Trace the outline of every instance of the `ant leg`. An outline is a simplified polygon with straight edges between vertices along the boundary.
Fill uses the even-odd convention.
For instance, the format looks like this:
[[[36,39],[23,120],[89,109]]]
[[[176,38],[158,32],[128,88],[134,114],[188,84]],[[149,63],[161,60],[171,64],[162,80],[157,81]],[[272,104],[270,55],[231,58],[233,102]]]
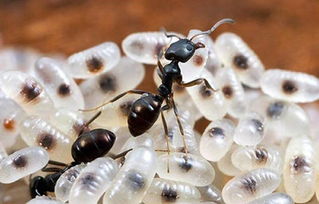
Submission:
[[[219,91],[215,89],[214,89],[205,78],[200,78],[196,79],[186,83],[181,81],[176,83],[179,83],[177,84],[183,87],[189,87],[197,85],[204,83],[206,87],[214,91],[215,92]]]
[[[161,58],[163,54],[163,50],[161,50],[158,55],[157,65],[158,65],[160,72],[161,73],[158,73],[159,76],[162,80],[164,73],[164,68],[160,61]]]
[[[134,149],[129,149],[119,154],[112,156],[112,160],[113,158],[114,160],[125,156],[128,152],[132,151]]]
[[[181,135],[182,135],[183,143],[185,150],[186,156],[188,153],[188,146],[186,142],[186,139],[184,134],[184,130],[181,122],[180,119],[177,108],[175,102],[173,98],[173,96],[169,99],[171,99],[171,103],[173,107],[174,112],[179,128]]]
[[[161,110],[161,115],[163,126],[164,128],[166,141],[168,154],[167,167],[167,171],[169,174],[169,159],[170,153],[169,140],[168,129],[166,121],[164,116],[163,111],[169,110],[170,108],[170,107],[166,105],[162,107]]]
[[[89,109],[80,109],[80,111],[84,112],[93,111],[98,109],[110,103],[114,102],[118,100],[127,94],[138,94],[143,95],[141,94],[150,93],[145,91],[139,90],[130,90],[125,92],[121,94],[120,94],[109,101],[102,104],[96,107]]]
[[[100,111],[98,112],[89,120],[83,125],[79,132],[78,136],[80,136],[88,127],[94,120],[100,116],[102,112]]]
[[[52,160],[50,160],[49,159],[48,164],[59,166],[63,166],[64,167],[69,166],[67,164],[60,162]]]
[[[41,171],[46,172],[61,172],[63,169],[53,167],[47,168],[45,167],[41,169]]]

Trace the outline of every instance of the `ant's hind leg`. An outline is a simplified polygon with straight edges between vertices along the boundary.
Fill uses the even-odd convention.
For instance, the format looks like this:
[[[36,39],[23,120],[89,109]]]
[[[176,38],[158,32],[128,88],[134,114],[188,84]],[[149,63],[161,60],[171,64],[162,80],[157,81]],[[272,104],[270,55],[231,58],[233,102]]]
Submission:
[[[189,87],[197,85],[204,83],[206,87],[210,89],[215,92],[219,91],[215,89],[210,85],[210,84],[205,78],[200,78],[196,79],[186,83],[181,81],[176,83],[179,83],[177,84],[183,87]]]
[[[166,121],[164,116],[163,111],[169,110],[169,106],[166,105],[162,107],[161,110],[161,115],[163,126],[164,128],[166,141],[168,154],[167,167],[167,171],[169,174],[169,159],[170,153],[169,140],[168,129]]]

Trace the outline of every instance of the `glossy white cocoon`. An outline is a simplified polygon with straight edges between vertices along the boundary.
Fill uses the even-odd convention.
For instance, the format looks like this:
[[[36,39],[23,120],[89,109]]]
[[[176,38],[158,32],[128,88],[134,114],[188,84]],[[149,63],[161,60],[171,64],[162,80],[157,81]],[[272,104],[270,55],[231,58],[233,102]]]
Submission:
[[[247,44],[237,35],[233,33],[223,33],[216,38],[215,45],[216,51],[221,60],[225,65],[227,67],[232,67],[238,76],[241,82],[250,87],[254,88],[258,88],[260,85],[260,80],[264,71],[264,66],[258,57],[251,48],[249,48]]]
[[[127,140],[121,149],[120,153],[126,151],[130,149],[134,149],[141,146],[145,146],[154,149],[154,143],[152,137],[147,133],[143,133],[145,134],[140,135],[137,137],[131,137],[127,139]]]
[[[195,50],[194,54],[187,62],[183,63],[179,63],[180,68],[184,83],[185,82],[186,82],[199,78],[201,73],[205,67],[208,57],[208,49],[209,48],[205,47],[204,48],[200,48]],[[202,36],[192,39],[193,43],[195,44],[199,42],[205,45],[206,45],[208,40],[207,40],[206,36]],[[198,30],[190,30],[188,35],[188,39],[189,39],[196,34],[200,33],[202,31]]]
[[[170,180],[179,181],[191,184],[195,186],[205,186],[212,183],[214,179],[215,175],[215,171],[211,164],[207,161],[201,157],[196,155],[181,153],[173,153],[172,153],[159,156],[159,159],[157,172],[160,178],[168,179]]]
[[[217,163],[218,169],[224,174],[230,176],[235,176],[240,174],[242,172],[239,169],[234,166],[231,160],[231,156],[234,151],[238,146],[234,142],[230,149],[225,155],[225,156],[220,159]]]
[[[0,141],[0,162],[5,158],[8,156],[8,155],[2,143],[2,141]]]
[[[153,204],[176,203],[182,203],[189,202],[189,203],[193,202],[200,201],[200,193],[198,189],[196,187],[186,183],[174,181],[167,180],[159,178],[154,178],[151,185],[146,194],[143,200],[143,204]]]
[[[269,169],[263,168],[260,169],[256,169],[242,175],[234,177],[234,178],[227,182],[222,191],[222,195],[224,200],[227,204],[243,204],[261,197],[269,194],[278,188],[281,182],[281,178],[279,174]]]
[[[219,89],[221,89],[225,99],[229,103],[228,112],[232,117],[238,118],[244,115],[247,109],[247,103],[243,87],[236,75],[233,69],[225,67],[218,69],[218,70],[215,75],[215,78],[217,82]]]
[[[19,134],[18,125],[23,118],[26,117],[26,113],[24,111],[17,103],[10,99],[6,98],[0,98],[0,128],[0,141],[4,146],[5,147],[11,147],[16,141],[18,134]]]
[[[71,189],[75,181],[80,174],[81,172],[86,166],[85,164],[79,164],[69,169],[63,173],[57,181],[55,186],[54,191],[56,198],[64,202],[68,201]]]
[[[43,57],[38,60],[35,65],[34,72],[35,76],[44,87],[46,91],[53,101],[56,108],[66,108],[72,110],[84,109],[84,100],[81,91],[78,86],[75,82],[68,74],[63,71],[63,65],[59,62],[51,58]]]
[[[164,32],[137,32],[139,33],[134,33],[127,36],[122,42],[122,48],[125,55],[138,62],[148,64],[157,64],[158,56],[162,49],[163,53],[168,48],[170,44],[178,40],[179,39],[175,37],[169,38],[165,36]],[[181,37],[184,37],[180,34],[174,33]],[[170,31],[168,34],[172,34]]]
[[[11,183],[16,181],[22,178],[38,171],[44,167],[48,162],[49,160],[49,156],[47,152],[42,148],[38,147],[28,147],[17,151],[5,158],[0,162],[0,183]]]
[[[200,137],[200,142],[199,146],[201,155],[206,159],[210,161],[219,161],[229,150],[230,149],[233,142],[233,137],[235,126],[231,120],[225,119],[219,119],[221,120],[216,120],[210,123],[206,128],[201,138]]]
[[[117,173],[119,169],[117,162],[110,158],[102,157],[96,159],[88,164],[81,172],[77,179],[75,181],[72,187],[70,192],[69,203],[72,204],[94,204],[98,202],[103,193],[107,190]]]
[[[259,168],[266,168],[271,169],[275,171],[280,174],[282,173],[283,160],[282,156],[279,151],[275,148],[271,146],[267,146],[259,145],[260,146],[252,147],[243,147],[241,146],[237,148],[236,149],[232,154],[231,159],[234,166],[244,172]]]
[[[222,118],[227,112],[228,106],[228,105],[225,100],[224,96],[220,89],[218,91],[214,91],[210,89],[207,88],[203,82],[202,84],[193,86],[194,87],[188,87],[187,90],[189,94],[193,100],[194,103],[198,109],[206,119],[210,120],[210,121]],[[218,89],[215,84],[216,84],[212,74],[207,71],[203,71],[201,77],[205,78],[213,88]]]
[[[205,47],[209,48],[208,49],[208,56],[207,61],[205,67],[206,71],[207,70],[215,76],[215,75],[220,68],[221,68],[221,64],[222,64],[221,60],[216,51],[216,48],[215,43],[211,37],[207,35],[203,35],[198,38],[200,38],[204,37],[206,41],[205,40],[205,44],[206,42]]]
[[[68,61],[68,65],[69,65],[66,69],[70,75],[74,78],[89,78],[102,72],[108,71],[114,68],[115,65],[117,65],[120,59],[120,50],[116,43],[110,42],[106,42],[93,47],[92,47],[69,56]]]
[[[317,77],[307,74],[299,72],[288,71],[279,69],[268,69],[263,75],[261,81],[261,87],[264,93],[272,97],[284,100],[293,102],[300,103],[312,102],[319,99],[319,80]]]
[[[94,77],[83,82],[80,86],[82,92],[85,100],[85,105],[88,109],[99,105],[110,100],[114,97],[126,91],[133,89],[143,80],[145,73],[144,66],[140,63],[136,62],[131,59],[127,57],[122,57],[117,65],[111,70]]]
[[[131,135],[127,127],[121,127],[114,131],[115,136],[116,134],[116,139],[110,151],[109,150],[109,154],[114,154],[114,155],[118,154],[122,152],[121,150],[124,145],[129,138],[131,138]]]
[[[210,201],[218,203],[223,203],[223,199],[221,193],[221,191],[216,187],[212,184],[209,184],[211,185],[201,187],[197,187],[200,192],[201,196],[201,200],[204,201]]]
[[[255,112],[247,112],[244,116],[240,118],[236,128],[235,127],[234,136],[234,140],[237,144],[245,146],[245,145],[252,146],[259,144],[263,139],[264,137],[264,125],[265,127],[264,119],[261,115]]]
[[[294,202],[300,203],[304,203],[310,200],[313,196],[315,191],[317,174],[316,169],[316,165],[318,164],[318,160],[314,146],[312,140],[306,137],[300,136],[291,139],[286,149],[284,165],[283,176],[285,191],[293,198]]]
[[[109,188],[106,192],[103,198],[103,203],[112,204],[128,203],[133,204],[139,204],[144,197],[154,177],[156,171],[157,161],[157,157],[155,152],[151,149],[143,146],[135,149],[128,153],[124,164],[112,182]]]
[[[292,198],[288,195],[284,193],[282,193],[276,192],[262,197],[258,199],[252,201],[247,204],[294,204],[294,202]]]
[[[64,202],[57,200],[56,199],[45,196],[40,196],[42,197],[37,196],[39,197],[34,198],[26,203],[27,204],[63,204]]]
[[[53,113],[55,109],[53,103],[51,99],[42,86],[31,76],[22,72],[16,71],[7,71],[0,74],[0,86],[2,90],[6,95],[8,97],[14,100],[18,104],[29,114],[37,114],[47,116]]]
[[[69,163],[73,160],[70,153],[71,151],[71,147],[73,142],[68,135],[66,135],[59,130],[55,127],[45,120],[37,116],[30,116],[23,120],[20,125],[21,135],[22,139],[26,142],[27,145],[32,146],[38,146],[42,147],[47,150],[50,156],[50,159],[57,161]]]

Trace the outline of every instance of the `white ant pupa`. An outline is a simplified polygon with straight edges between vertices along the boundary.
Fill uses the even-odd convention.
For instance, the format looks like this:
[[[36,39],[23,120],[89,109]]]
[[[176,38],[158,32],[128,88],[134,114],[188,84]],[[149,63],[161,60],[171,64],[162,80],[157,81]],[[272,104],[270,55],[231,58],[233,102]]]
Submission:
[[[68,74],[63,71],[63,65],[58,61],[47,57],[43,57],[38,60],[35,64],[34,73],[35,77],[37,78],[54,102],[55,108],[67,108],[71,110],[76,110],[84,108],[84,101],[83,96],[78,86],[72,78]]]
[[[0,162],[0,183],[12,183],[22,178],[38,171],[44,167],[49,161],[49,156],[47,152],[43,148],[37,147],[28,147],[17,151],[5,158]]]
[[[201,187],[197,187],[200,192],[201,196],[201,200],[204,201],[209,201],[217,203],[215,204],[220,204],[224,203],[223,200],[221,193],[221,192],[217,187],[212,184],[209,185]]]
[[[254,88],[258,88],[260,85],[260,80],[262,75],[264,71],[264,66],[252,49],[251,50],[248,46],[240,37],[233,33],[223,33],[216,38],[215,45],[216,51],[222,62],[227,67],[232,67],[238,76],[241,82],[250,87]]]
[[[68,65],[69,65],[66,69],[70,75],[74,78],[89,78],[100,73],[104,72],[109,71],[114,68],[115,65],[117,65],[120,59],[120,50],[116,43],[110,42],[106,42],[101,44],[100,44],[69,56],[68,61]]]
[[[272,97],[292,102],[301,103],[312,102],[319,99],[319,79],[316,77],[308,74],[297,72],[283,70],[277,69],[268,69],[263,75],[261,81],[261,87],[264,93]]]
[[[250,202],[248,204],[282,204],[294,204],[294,202],[292,198],[287,194],[283,193],[275,192],[257,199]]]
[[[60,201],[50,197],[44,196],[40,196],[39,198],[39,196],[27,202],[26,204],[62,204],[65,202]]]
[[[236,176],[240,174],[242,172],[239,169],[234,166],[231,160],[231,158],[232,154],[239,145],[238,145],[235,143],[233,143],[229,151],[217,162],[217,166],[220,171],[224,174],[230,176]]]

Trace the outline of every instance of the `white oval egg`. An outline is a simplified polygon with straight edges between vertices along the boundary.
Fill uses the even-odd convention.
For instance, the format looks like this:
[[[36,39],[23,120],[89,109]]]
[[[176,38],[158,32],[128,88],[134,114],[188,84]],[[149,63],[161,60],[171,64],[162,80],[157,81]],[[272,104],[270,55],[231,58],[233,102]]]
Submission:
[[[282,170],[283,161],[282,156],[278,150],[271,146],[267,146],[259,145],[255,147],[239,147],[233,152],[231,157],[233,165],[237,168],[244,172],[259,168],[268,168],[273,170],[280,174],[281,174]]]
[[[227,119],[223,119],[219,120],[216,120],[210,123],[206,128],[201,138],[200,139],[200,147],[199,145],[201,155],[206,159],[210,161],[219,161],[229,150],[230,149],[233,142],[233,136],[235,127],[232,121],[231,121]]]
[[[197,187],[200,192],[201,196],[201,200],[204,201],[210,201],[215,202],[219,204],[225,203],[223,201],[223,199],[221,193],[221,191],[216,187],[212,184],[209,185],[201,187]]]
[[[291,139],[288,145],[286,150],[284,164],[283,177],[284,185],[286,193],[290,195],[293,198],[294,202],[300,203],[304,203],[310,200],[313,196],[315,191],[316,181],[317,176],[316,167],[318,160],[314,146],[312,141],[308,138],[303,136],[299,136]]]
[[[143,200],[143,204],[151,204],[174,203],[180,203],[190,202],[188,203],[199,201],[200,199],[200,193],[197,188],[189,184],[188,184],[181,182],[167,180],[159,178],[154,178],[151,185],[146,194]]]
[[[46,117],[54,112],[55,108],[51,99],[42,86],[31,76],[22,72],[16,71],[7,71],[0,74],[0,87],[2,87],[2,91],[10,98],[12,99],[18,104],[29,114],[36,114],[46,116]]]
[[[283,193],[275,192],[277,193],[272,193],[268,195],[262,197],[258,199],[252,201],[247,204],[294,204],[294,202],[292,198],[288,195],[284,193]]]
[[[89,78],[100,73],[113,69],[115,65],[117,65],[120,59],[120,50],[116,43],[110,42],[106,42],[93,47],[92,47],[69,56],[68,61],[68,65],[67,70],[70,75],[74,78]]]
[[[191,184],[195,186],[205,186],[209,184],[214,180],[215,174],[214,169],[210,163],[201,157],[196,155],[181,153],[169,153],[171,154],[166,154],[159,156],[159,159],[157,172],[160,178],[168,179],[170,180],[179,181]]]
[[[231,156],[232,154],[238,146],[237,144],[233,143],[233,144],[230,149],[217,163],[218,169],[224,174],[230,176],[235,176],[240,174],[242,172],[239,169],[234,166],[231,160]]]
[[[134,33],[127,36],[122,42],[122,47],[123,51],[126,55],[127,56],[136,61],[141,63],[150,64],[157,64],[158,56],[161,51],[167,49],[171,43],[177,41],[177,37],[170,38],[166,37],[164,33],[165,32],[141,32],[137,33]],[[181,34],[173,33],[181,37],[183,37]]]
[[[42,196],[34,198],[26,203],[27,204],[63,204],[64,202],[57,200],[56,199],[45,196]]]
[[[66,108],[72,110],[84,109],[84,101],[83,96],[78,86],[72,78],[66,73],[62,69],[64,68],[63,65],[56,60],[47,57],[43,57],[38,60],[35,65],[34,72],[35,77],[37,78],[44,87],[48,94],[52,99],[56,108]]]
[[[49,156],[47,152],[42,148],[38,147],[28,147],[17,151],[5,158],[0,162],[0,183],[11,183],[16,181],[22,178],[38,171],[44,167],[48,162],[49,160]]]
[[[261,197],[269,194],[278,188],[281,182],[281,178],[279,174],[269,169],[263,168],[260,169],[256,169],[242,175],[233,178],[227,182],[222,191],[224,201],[228,204],[243,204]]]
[[[225,65],[227,67],[232,67],[238,76],[241,82],[250,87],[257,88],[260,86],[260,80],[264,71],[264,66],[258,57],[251,48],[249,48],[247,44],[237,35],[233,33],[223,33],[216,38],[215,45],[216,51],[221,60]]]
[[[236,128],[235,127],[234,136],[234,140],[237,144],[245,146],[245,145],[252,146],[259,144],[263,139],[264,137],[264,129],[265,124],[264,119],[260,114],[253,112],[247,112],[244,116],[240,118]]]
[[[23,120],[20,125],[22,139],[30,146],[40,146],[47,150],[50,155],[50,159],[61,162],[65,162],[67,163],[72,161],[71,152],[71,147],[73,142],[68,135],[66,135],[58,129],[45,120],[37,116],[30,116]]]
[[[147,147],[143,146],[142,147],[138,147],[128,153],[124,164],[112,182],[109,188],[104,195],[103,199],[103,203],[112,204],[124,203],[137,204],[141,202],[145,195],[153,179],[156,172],[157,157],[155,151]]]
[[[297,72],[289,71],[278,69],[268,69],[263,75],[261,81],[261,87],[264,93],[272,97],[292,102],[301,103],[312,102],[319,99],[319,79],[316,77],[308,74]]]
[[[107,190],[117,173],[119,169],[117,162],[110,158],[106,157],[102,157],[96,159],[88,164],[81,172],[75,181],[71,189],[69,197],[69,204],[80,204],[97,203],[103,193]]]

